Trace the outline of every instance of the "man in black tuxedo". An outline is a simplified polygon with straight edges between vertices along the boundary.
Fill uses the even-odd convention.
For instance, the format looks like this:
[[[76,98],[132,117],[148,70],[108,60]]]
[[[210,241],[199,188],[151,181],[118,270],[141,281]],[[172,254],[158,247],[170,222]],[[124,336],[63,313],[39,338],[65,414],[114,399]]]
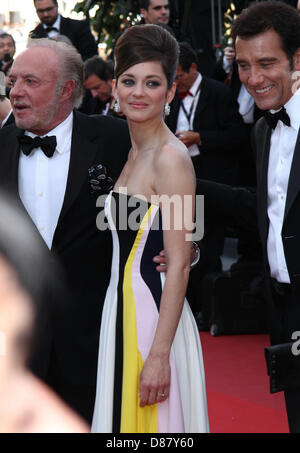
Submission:
[[[99,231],[96,226],[96,219],[99,209],[96,205],[97,196],[102,192],[107,193],[125,163],[130,144],[126,121],[106,116],[88,116],[72,109],[79,106],[83,95],[83,62],[75,48],[67,44],[46,39],[32,40],[29,48],[23,52],[15,59],[11,73],[13,85],[10,95],[16,125],[10,125],[0,130],[0,184],[18,194],[26,210],[49,248],[58,258],[64,271],[66,284],[70,291],[70,298],[54,303],[53,316],[46,320],[42,336],[33,355],[32,368],[35,373],[53,387],[66,402],[90,422],[92,417],[96,383],[98,344],[101,312],[110,272],[111,258],[111,239],[109,231]],[[38,141],[40,136],[52,136],[46,143]],[[33,144],[29,137],[37,137]]]
[[[37,14],[41,22],[35,29],[30,32],[30,38],[41,38],[48,37],[50,38],[58,34],[67,36],[81,55],[84,60],[98,54],[97,44],[90,30],[89,22],[85,21],[81,21],[63,17],[58,12],[58,7],[57,0],[34,0],[34,4],[36,9]]]
[[[299,233],[300,217],[300,186],[299,182],[300,158],[300,140],[299,136],[300,116],[300,100],[297,76],[300,69],[300,17],[296,9],[281,2],[264,2],[255,4],[242,12],[234,22],[232,30],[240,79],[254,99],[257,106],[265,112],[265,116],[259,119],[254,127],[253,141],[255,145],[257,177],[257,223],[263,251],[263,261],[270,326],[270,340],[273,345],[288,343],[298,338],[300,329],[300,237]],[[255,197],[244,189],[224,187],[198,180],[198,191],[206,195],[207,216],[214,210],[225,217],[231,214],[238,222],[243,219],[250,222],[253,227]],[[284,391],[290,431],[300,433],[300,388]],[[288,369],[283,369],[281,373],[288,373]],[[292,335],[296,332],[296,338]]]

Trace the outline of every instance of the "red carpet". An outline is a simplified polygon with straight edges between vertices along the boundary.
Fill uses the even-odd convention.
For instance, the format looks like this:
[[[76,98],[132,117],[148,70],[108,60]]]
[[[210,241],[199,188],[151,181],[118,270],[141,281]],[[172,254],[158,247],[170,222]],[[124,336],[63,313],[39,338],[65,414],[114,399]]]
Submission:
[[[288,433],[288,427],[283,393],[269,394],[269,384],[264,357],[264,347],[269,344],[267,335],[260,335],[212,336],[207,332],[200,332],[204,358],[209,416],[210,420],[210,429],[212,433]]]

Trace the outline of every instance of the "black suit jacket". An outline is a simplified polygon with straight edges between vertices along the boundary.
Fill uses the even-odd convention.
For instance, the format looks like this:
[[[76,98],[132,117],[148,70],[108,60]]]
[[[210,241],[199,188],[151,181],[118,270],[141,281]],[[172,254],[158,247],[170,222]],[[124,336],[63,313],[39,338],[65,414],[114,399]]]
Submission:
[[[257,186],[257,210],[258,228],[263,251],[263,260],[265,272],[266,293],[266,297],[269,307],[271,343],[276,344],[291,341],[291,336],[293,332],[300,330],[300,309],[299,305],[300,289],[300,236],[299,232],[300,218],[300,181],[299,177],[300,165],[300,136],[299,131],[296,143],[289,177],[283,222],[281,234],[285,258],[292,288],[292,302],[290,307],[286,307],[286,312],[284,318],[278,309],[278,305],[275,301],[270,278],[270,272],[267,253],[267,242],[269,227],[269,221],[267,212],[268,206],[268,183],[267,185],[271,130],[262,116],[257,122],[254,127],[253,136],[253,141],[256,154]]]
[[[15,123],[15,119],[13,113],[11,112],[5,123],[2,127],[5,127],[11,124],[14,124]]]
[[[300,222],[300,180],[299,176],[300,168],[300,134],[298,133],[289,179],[282,231],[281,233],[286,261],[291,283],[300,295],[300,234],[298,233]],[[265,119],[261,118],[257,123],[255,127],[255,140],[257,159],[257,182],[258,210],[262,213],[259,217],[259,227],[264,245],[267,238],[269,224],[267,214],[268,201],[267,196],[267,178],[271,131],[267,125]]]
[[[126,160],[130,145],[127,122],[106,116],[89,116],[74,111],[74,117],[70,163],[65,197],[53,240],[52,251],[61,263],[69,293],[67,300],[55,302],[53,319],[44,328],[43,336],[35,351],[32,363],[33,370],[54,388],[61,397],[89,421],[91,422],[95,393],[97,366],[98,343],[101,311],[110,275],[112,242],[110,231],[99,231],[96,226],[96,217],[101,209],[96,207],[96,200],[100,192],[91,194],[88,169],[100,163],[106,167],[108,173],[113,179],[117,178]],[[2,185],[17,193],[18,189],[18,173],[19,149],[16,137],[19,130],[14,124],[0,130],[0,180]]]
[[[256,194],[245,188],[236,188],[203,180],[197,180],[197,194],[204,194],[205,200],[205,214],[212,218],[224,217],[228,222],[234,221],[243,226],[247,226],[252,229],[257,224],[262,247],[263,263],[266,298],[269,308],[271,343],[276,344],[291,341],[292,332],[300,330],[300,311],[299,307],[300,291],[300,235],[299,231],[300,219],[300,135],[299,131],[294,153],[288,184],[283,224],[281,234],[286,262],[293,292],[293,306],[287,307],[284,325],[282,316],[278,312],[272,288],[267,252],[267,242],[269,227],[269,221],[267,212],[268,206],[268,188],[267,183],[271,130],[263,117],[257,121],[253,131],[253,144],[256,154],[257,185]]]
[[[203,76],[201,84],[201,90],[196,109],[193,124],[193,130],[200,133],[201,143],[199,147],[200,153],[197,177],[212,180],[223,183],[236,184],[238,180],[239,154],[243,152],[243,147],[248,136],[246,128],[238,111],[238,104],[234,101],[230,89],[222,83]],[[170,114],[166,119],[167,124],[174,133],[176,128],[180,105],[180,100],[177,94],[171,104],[171,110]]]
[[[83,21],[77,20],[72,19],[61,16],[61,20],[59,33],[68,37],[81,55],[84,60],[98,54],[97,45],[93,36],[90,30],[90,27],[88,22],[84,20]],[[48,36],[41,22],[35,29],[30,32],[30,38],[47,38]]]

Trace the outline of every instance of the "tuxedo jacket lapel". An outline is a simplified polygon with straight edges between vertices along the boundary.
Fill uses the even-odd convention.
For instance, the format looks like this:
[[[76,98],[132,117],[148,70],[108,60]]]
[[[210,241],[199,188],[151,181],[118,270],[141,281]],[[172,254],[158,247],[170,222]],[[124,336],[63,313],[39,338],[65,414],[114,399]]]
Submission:
[[[97,150],[99,147],[99,137],[96,145],[93,141],[92,136],[88,137],[86,133],[86,129],[74,112],[74,117],[72,137],[70,162],[65,195],[63,204],[59,219],[59,222],[63,218],[78,195],[84,182],[85,182],[88,176],[87,169],[93,164]]]
[[[285,210],[284,219],[285,219],[298,193],[300,189],[300,180],[299,176],[300,168],[300,132],[298,131],[297,139],[294,151],[292,163],[290,173],[288,185],[287,196]]]
[[[19,134],[23,131],[18,128],[14,128],[9,136],[5,145],[1,150],[2,155],[1,158],[2,164],[0,167],[0,178],[1,182],[8,186],[8,188],[14,192],[14,193],[18,193],[18,175],[19,157],[20,151],[19,144],[17,138],[18,134]]]
[[[36,28],[34,32],[34,36],[38,38],[47,38],[48,36],[46,31],[44,27],[43,28],[43,24],[40,23]]]
[[[255,143],[256,141],[257,163],[257,171],[258,203],[258,210],[263,214],[259,217],[260,221],[260,225],[261,235],[264,240],[266,240],[268,232],[268,217],[267,213],[268,207],[268,172],[269,154],[270,148],[271,130],[265,123],[263,127],[259,128],[256,132]]]
[[[209,101],[210,95],[210,88],[208,84],[206,82],[206,78],[203,76],[201,83],[200,92],[197,105],[196,107],[194,119],[194,123],[199,121],[199,116],[201,113],[205,108]],[[194,128],[197,129],[197,127]]]
[[[68,21],[62,16],[61,15],[60,30],[60,34],[64,35],[69,36],[69,29],[68,25],[69,25]]]

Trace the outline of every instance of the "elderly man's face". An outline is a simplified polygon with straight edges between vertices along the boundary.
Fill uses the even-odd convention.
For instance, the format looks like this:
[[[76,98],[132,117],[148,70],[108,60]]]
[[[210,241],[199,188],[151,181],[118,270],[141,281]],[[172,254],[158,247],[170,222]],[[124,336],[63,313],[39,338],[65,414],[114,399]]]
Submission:
[[[37,47],[32,47],[20,54],[15,60],[11,70],[10,77],[13,87],[10,92],[10,98],[17,126],[39,135],[44,135],[54,128],[61,122],[60,103],[60,96],[58,93],[58,82],[57,69],[59,66],[58,58],[52,49],[47,48]]]
[[[56,20],[57,18],[58,13],[58,9],[56,5],[54,4],[53,0],[36,0],[35,2],[35,6],[37,14],[41,22],[48,26],[52,25]]]

